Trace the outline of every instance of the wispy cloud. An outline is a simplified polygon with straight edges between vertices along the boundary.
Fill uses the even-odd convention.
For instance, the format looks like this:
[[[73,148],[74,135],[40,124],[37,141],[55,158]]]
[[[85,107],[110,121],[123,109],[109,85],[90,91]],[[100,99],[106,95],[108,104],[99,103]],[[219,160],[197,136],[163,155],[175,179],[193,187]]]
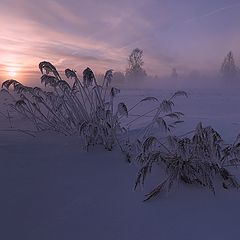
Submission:
[[[240,7],[240,3],[235,4],[229,5],[215,9],[204,14],[196,17],[185,20],[184,23],[189,23],[200,19],[205,18],[218,14],[222,12],[233,8],[237,8]]]

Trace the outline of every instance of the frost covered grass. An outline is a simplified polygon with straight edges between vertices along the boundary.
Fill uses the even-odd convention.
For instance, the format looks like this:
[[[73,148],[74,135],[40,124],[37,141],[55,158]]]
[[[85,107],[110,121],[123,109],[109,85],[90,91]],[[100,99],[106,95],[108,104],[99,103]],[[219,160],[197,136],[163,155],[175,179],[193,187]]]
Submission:
[[[120,90],[111,86],[113,74],[112,70],[107,70],[102,85],[98,84],[92,70],[88,68],[83,71],[82,80],[74,70],[66,69],[65,74],[68,79],[73,81],[72,87],[67,81],[62,79],[55,67],[50,62],[40,62],[39,67],[42,74],[41,81],[47,88],[31,87],[26,86],[15,80],[8,80],[3,83],[4,90],[10,95],[13,102],[9,105],[16,111],[32,122],[38,131],[56,131],[68,136],[80,136],[83,144],[87,150],[90,146],[102,145],[108,150],[112,150],[114,145],[118,145],[127,158],[128,162],[135,162],[140,167],[135,183],[135,188],[144,184],[153,167],[160,167],[161,171],[159,178],[165,178],[146,195],[145,201],[151,199],[163,192],[169,192],[173,186],[182,183],[205,187],[215,193],[215,182],[220,182],[224,188],[239,188],[239,182],[232,172],[232,167],[238,167],[240,160],[240,142],[238,137],[233,144],[226,144],[218,132],[211,127],[203,127],[201,123],[193,130],[180,136],[176,136],[173,130],[178,128],[179,124],[183,122],[184,113],[174,110],[175,99],[180,96],[188,97],[185,91],[177,91],[167,99],[160,100],[156,97],[148,96],[143,98],[128,108],[124,102],[115,103],[115,99]],[[137,131],[136,136],[131,134],[131,127],[140,120],[147,118],[146,125]],[[150,104],[145,111],[141,110],[144,104]],[[9,90],[12,85],[13,93]]]
[[[170,191],[174,184],[178,184],[181,182],[186,184],[199,185],[203,187],[208,188],[215,194],[215,189],[214,185],[216,181],[221,183],[224,189],[232,188],[239,188],[239,183],[237,179],[231,171],[232,167],[236,167],[239,166],[240,160],[240,139],[239,135],[233,144],[225,144],[222,139],[219,133],[215,131],[212,127],[203,127],[201,123],[199,123],[195,130],[190,133],[192,137],[178,137],[170,135],[164,138],[158,138],[151,135],[141,141],[139,139],[136,144],[137,153],[135,159],[139,163],[141,167],[138,173],[135,184],[135,188],[140,185],[144,185],[146,177],[151,173],[153,167],[156,166],[161,168],[165,179],[150,192],[146,196],[145,201],[157,196],[164,191]]]
[[[67,81],[63,80],[54,66],[48,62],[40,62],[39,67],[42,74],[41,81],[47,88],[43,89],[38,87],[28,87],[15,80],[7,80],[1,85],[8,91],[11,85],[15,94],[16,95],[12,95],[14,103],[10,106],[33,123],[37,130],[51,130],[59,132],[65,135],[76,135],[81,136],[86,148],[92,145],[98,144],[102,144],[106,149],[111,150],[116,140],[117,133],[122,131],[119,121],[119,117],[123,117],[127,115],[127,110],[124,103],[119,103],[116,109],[114,109],[114,98],[119,93],[119,89],[111,87],[112,75],[112,70],[108,70],[105,75],[102,85],[98,84],[92,71],[89,67],[83,71],[83,77],[81,82],[75,70],[66,69],[65,74],[68,79],[74,79],[72,87]]]
[[[180,136],[176,136],[173,130],[178,127],[178,124],[184,122],[180,119],[184,114],[181,112],[173,111],[174,103],[174,99],[179,96],[188,96],[184,91],[178,91],[168,99],[160,101],[156,98],[150,97],[146,97],[137,104],[149,100],[157,102],[157,107],[145,113],[138,116],[134,121],[145,116],[150,117],[150,121],[139,132],[135,139],[128,143],[129,154],[127,155],[129,162],[134,161],[140,167],[135,184],[135,189],[139,186],[143,186],[147,177],[151,172],[153,167],[160,168],[160,179],[165,178],[156,187],[146,195],[145,201],[157,196],[163,192],[169,192],[174,185],[181,183],[190,184],[195,186],[199,185],[210,190],[215,194],[215,183],[219,183],[226,189],[233,187],[238,189],[240,185],[232,170],[233,167],[238,167],[240,162],[240,148],[239,135],[236,139],[233,144],[226,144],[218,132],[210,126],[204,128],[200,122],[196,128]],[[150,116],[147,114],[154,114]]]

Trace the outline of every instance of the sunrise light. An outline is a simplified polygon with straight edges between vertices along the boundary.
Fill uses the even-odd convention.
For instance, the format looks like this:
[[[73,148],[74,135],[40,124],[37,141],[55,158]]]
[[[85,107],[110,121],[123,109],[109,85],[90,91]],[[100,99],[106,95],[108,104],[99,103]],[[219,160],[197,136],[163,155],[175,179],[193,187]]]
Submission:
[[[16,75],[16,69],[12,68],[8,68],[7,71],[9,77],[15,77]]]

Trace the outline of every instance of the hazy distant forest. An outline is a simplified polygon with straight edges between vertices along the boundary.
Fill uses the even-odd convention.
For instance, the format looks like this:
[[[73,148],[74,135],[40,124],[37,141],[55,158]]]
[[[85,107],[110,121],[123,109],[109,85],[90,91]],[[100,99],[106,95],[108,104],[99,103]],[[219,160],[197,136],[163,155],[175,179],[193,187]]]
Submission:
[[[116,85],[127,83],[143,82],[144,80],[148,80],[153,81],[158,79],[158,76],[152,76],[151,73],[147,73],[144,68],[144,57],[143,50],[139,49],[140,48],[135,48],[128,57],[128,66],[125,72],[118,72],[120,71],[113,72],[113,79]],[[240,81],[240,68],[236,65],[233,54],[230,50],[224,59],[222,63],[216,71],[218,73],[213,77],[229,82],[236,82]],[[177,67],[173,67],[167,78],[173,80],[182,79],[183,77],[188,78],[201,78],[201,73],[196,70],[192,71],[187,75],[181,76],[176,68]],[[103,79],[104,75],[99,74],[98,77],[99,79]]]

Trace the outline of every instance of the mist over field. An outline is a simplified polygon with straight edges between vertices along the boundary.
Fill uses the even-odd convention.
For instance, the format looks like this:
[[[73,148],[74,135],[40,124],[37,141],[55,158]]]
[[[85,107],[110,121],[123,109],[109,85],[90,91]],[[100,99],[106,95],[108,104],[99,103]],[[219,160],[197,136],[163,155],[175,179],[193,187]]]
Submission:
[[[19,239],[30,240],[93,240],[97,239],[110,240],[176,240],[214,240],[239,239],[240,163],[240,44],[240,4],[239,0],[168,0],[120,0],[0,0],[0,160],[0,239],[9,240]]]

